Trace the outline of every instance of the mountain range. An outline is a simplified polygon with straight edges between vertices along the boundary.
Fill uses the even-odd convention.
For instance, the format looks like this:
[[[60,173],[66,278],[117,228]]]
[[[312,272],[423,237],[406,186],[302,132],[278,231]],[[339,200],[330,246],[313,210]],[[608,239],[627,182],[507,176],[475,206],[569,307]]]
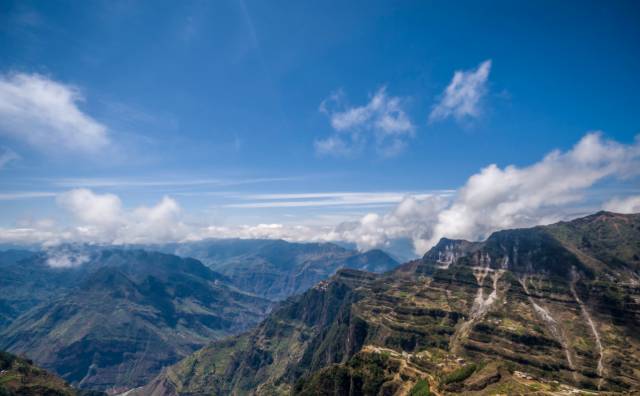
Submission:
[[[317,283],[328,278],[341,268],[348,268],[374,272],[384,272],[395,268],[399,263],[385,252],[376,249],[360,253],[331,243],[292,243],[281,240],[210,239],[196,242],[148,246],[145,248],[198,259],[213,270],[227,276],[232,284],[243,290],[271,300],[281,300],[289,296],[305,291]]]
[[[46,269],[59,277],[69,276],[59,295],[47,294],[49,301],[36,305],[15,319],[0,335],[1,348],[32,357],[40,365],[57,373],[74,385],[85,388],[116,391],[143,384],[163,367],[194,351],[208,341],[241,331],[259,322],[270,308],[270,302],[240,291],[228,285],[223,276],[212,271],[194,259],[186,259],[160,253],[143,251],[103,250],[92,254],[86,263],[74,268]],[[30,260],[20,262],[21,268],[43,268],[45,256],[37,255]]]
[[[384,275],[346,269],[302,294],[287,299],[253,330],[214,342],[163,371],[152,383],[132,393],[143,395],[346,395],[511,394],[574,394],[582,392],[618,394],[640,391],[640,266],[640,214],[628,215],[601,212],[572,221],[545,226],[496,232],[482,242],[443,239],[419,260],[411,261]]]
[[[330,276],[340,267],[389,270],[398,264],[382,251],[361,253],[331,244],[290,244],[283,241],[231,240],[227,241],[207,241],[185,245],[155,246],[159,250],[193,251],[208,259],[209,268],[196,259],[132,247],[65,245],[43,251],[7,250],[0,255],[0,348],[32,358],[37,364],[58,374],[75,387],[117,393],[146,384],[165,367],[178,361],[211,341],[241,332],[258,324],[268,313],[276,301]],[[211,270],[216,265],[229,275]]]

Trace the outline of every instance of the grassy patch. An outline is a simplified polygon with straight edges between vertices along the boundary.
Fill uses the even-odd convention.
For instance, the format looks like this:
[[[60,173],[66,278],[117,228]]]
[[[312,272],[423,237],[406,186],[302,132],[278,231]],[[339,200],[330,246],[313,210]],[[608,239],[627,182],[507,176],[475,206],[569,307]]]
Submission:
[[[422,379],[420,379],[412,388],[409,393],[409,396],[430,396],[431,394],[429,384],[426,380]]]
[[[464,366],[450,373],[444,377],[443,382],[445,384],[449,384],[454,383],[461,382],[465,380],[471,376],[477,369],[477,365],[472,363]]]
[[[20,378],[18,375],[14,374],[10,374],[0,377],[0,384],[6,383],[11,381],[16,380]]]

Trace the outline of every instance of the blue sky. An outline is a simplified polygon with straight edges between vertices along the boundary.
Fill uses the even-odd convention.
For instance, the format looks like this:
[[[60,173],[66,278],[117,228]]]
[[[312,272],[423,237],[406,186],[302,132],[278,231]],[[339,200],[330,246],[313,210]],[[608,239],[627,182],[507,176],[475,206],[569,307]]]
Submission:
[[[159,209],[165,196],[176,206],[170,222],[152,225],[174,230],[160,239],[257,235],[351,240],[366,248],[399,237],[427,241],[452,231],[436,232],[473,178],[493,163],[505,173],[510,165],[522,170],[539,163],[555,149],[571,157],[571,151],[590,131],[601,131],[595,142],[604,149],[624,150],[624,162],[595,150],[596,177],[575,176],[590,183],[568,187],[555,199],[523,205],[508,192],[488,203],[492,208],[511,199],[522,210],[500,215],[514,218],[506,223],[477,219],[465,237],[477,238],[501,226],[527,225],[568,216],[625,201],[625,210],[635,210],[634,198],[640,188],[634,172],[640,128],[640,7],[637,2],[509,2],[306,2],[216,1],[152,2],[132,1],[52,2],[6,1],[0,4],[0,70],[3,88],[0,92],[0,223],[3,240],[31,239],[40,241],[66,232],[76,238],[78,226],[94,230],[82,238],[127,241],[132,229],[148,220],[139,211]],[[408,197],[415,200],[424,226],[384,223]],[[97,210],[123,219],[107,227],[84,212]],[[248,228],[261,224],[286,227],[286,232],[246,234]],[[379,216],[374,229],[384,228],[382,240],[364,232],[368,215]],[[94,203],[105,197],[117,198],[108,209]],[[550,173],[557,176],[566,168],[586,168],[563,163]],[[517,183],[525,197],[533,187]],[[337,230],[357,228],[356,236]]]

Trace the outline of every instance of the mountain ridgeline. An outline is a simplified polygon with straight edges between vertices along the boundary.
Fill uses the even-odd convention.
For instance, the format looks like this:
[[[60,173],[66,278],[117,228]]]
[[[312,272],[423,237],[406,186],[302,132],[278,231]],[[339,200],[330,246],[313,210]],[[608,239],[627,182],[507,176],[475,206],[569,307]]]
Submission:
[[[211,239],[197,242],[148,246],[149,249],[163,251],[185,257],[192,257],[201,261],[211,269],[228,277],[231,283],[243,290],[271,300],[281,300],[295,294],[300,294],[319,282],[328,278],[341,268],[349,268],[372,272],[384,272],[395,268],[399,263],[381,250],[372,250],[361,253],[330,243],[291,243],[280,240]]]
[[[229,275],[214,271],[196,259],[131,247],[65,246],[43,252],[12,250],[0,253],[0,348],[29,357],[39,365],[58,374],[75,387],[117,393],[146,384],[165,368],[212,341],[244,331],[258,324],[272,308],[276,299],[285,297],[332,275],[338,268],[349,267],[383,271],[395,267],[398,263],[381,251],[361,253],[344,249],[332,244],[292,244],[282,241],[250,240],[224,241],[206,241],[181,245],[155,246],[159,249],[200,252],[212,267],[216,264]]]
[[[340,270],[334,277],[283,303],[253,330],[212,343],[169,368],[136,394],[149,395],[391,395],[442,394],[571,394],[583,390],[613,394],[640,391],[640,271],[640,215],[624,215],[602,212],[576,220],[547,226],[496,232],[482,243],[443,239],[420,259],[406,263],[392,272],[379,275],[355,270]]]
[[[102,250],[91,254],[88,262],[74,268],[47,268],[45,255],[39,254],[19,263],[20,268],[42,269],[47,274],[68,278],[66,282],[61,281],[60,294],[47,294],[48,299],[36,305],[13,320],[0,334],[0,348],[32,357],[38,364],[57,373],[75,386],[92,389],[116,391],[142,385],[165,366],[194,351],[211,340],[239,332],[259,322],[268,311],[271,302],[238,290],[228,284],[225,277],[212,271],[196,260],[140,250]],[[38,283],[27,283],[25,287],[37,287]]]

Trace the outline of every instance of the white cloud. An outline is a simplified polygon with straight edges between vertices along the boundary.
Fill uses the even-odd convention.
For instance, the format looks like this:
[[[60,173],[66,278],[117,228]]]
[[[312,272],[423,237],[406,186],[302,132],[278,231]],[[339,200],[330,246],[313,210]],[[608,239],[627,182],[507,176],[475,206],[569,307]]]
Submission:
[[[112,194],[100,194],[84,189],[72,190],[60,196],[57,202],[73,216],[76,223],[67,228],[56,229],[52,226],[40,226],[36,223],[26,223],[20,228],[0,229],[0,240],[7,242],[44,242],[75,241],[115,243],[160,242],[203,239],[208,237],[279,238],[295,241],[342,241],[355,243],[362,249],[391,247],[396,241],[409,239],[413,242],[416,253],[422,254],[442,237],[482,240],[495,230],[544,224],[564,219],[578,207],[597,183],[615,178],[623,181],[640,175],[640,137],[633,144],[623,144],[604,138],[600,132],[587,134],[568,151],[553,151],[537,162],[527,166],[506,166],[488,165],[472,176],[455,193],[451,190],[405,193],[399,192],[377,193],[339,192],[286,194],[257,194],[243,196],[249,207],[277,207],[359,205],[395,205],[386,213],[369,213],[335,225],[310,221],[300,224],[268,223],[252,225],[185,224],[179,203],[166,196],[154,206],[125,209],[118,197]],[[594,203],[609,210],[631,212],[639,210],[640,198],[636,196]]]
[[[406,146],[406,139],[413,136],[415,128],[402,106],[403,101],[401,98],[388,96],[385,87],[381,87],[370,99],[366,105],[357,107],[345,107],[342,92],[335,93],[321,103],[320,110],[329,117],[331,126],[336,132],[327,138],[314,141],[317,154],[326,155],[347,156],[352,154],[370,141],[374,142],[377,151],[385,156],[397,155]]]
[[[105,226],[114,226],[122,221],[122,204],[118,196],[111,194],[97,194],[90,190],[86,189],[74,189],[58,196],[57,200],[58,204],[72,214],[81,224],[85,224]]]
[[[333,135],[323,139],[319,139],[313,142],[317,153],[320,155],[331,155],[338,156],[347,157],[353,154],[355,150],[354,151],[353,143],[349,143],[339,136]]]
[[[72,86],[57,82],[39,74],[14,73],[6,75],[0,75],[0,134],[4,135],[23,142],[43,151],[49,151],[61,149],[80,152],[93,152],[108,145],[109,141],[106,127],[81,111],[77,105],[84,100],[78,89]]]
[[[182,211],[177,201],[169,197],[165,196],[155,206],[147,207],[141,207],[134,210],[128,224],[127,229],[120,237],[119,243],[137,242],[170,241],[178,241],[184,239],[190,231],[190,227],[182,223],[181,216]]]
[[[87,189],[74,189],[59,195],[57,201],[60,206],[73,216],[76,222],[72,228],[67,230],[69,237],[73,240],[108,243],[137,243],[175,241],[181,240],[187,235],[189,230],[181,221],[181,208],[175,200],[165,196],[154,206],[142,206],[129,210],[125,210],[119,197],[114,194],[99,194]]]
[[[262,208],[305,207],[344,206],[386,206],[396,204],[400,202],[409,195],[417,199],[423,199],[428,198],[434,195],[443,196],[451,195],[455,190],[436,190],[431,192],[332,192],[310,193],[256,194],[252,194],[240,196],[243,200],[253,200],[253,202],[248,202],[234,203],[225,205],[226,207],[239,208]]]
[[[53,185],[65,188],[76,187],[80,186],[86,188],[108,188],[129,187],[138,188],[161,187],[165,188],[178,187],[222,186],[229,186],[255,184],[265,184],[275,182],[300,180],[304,178],[295,176],[287,177],[238,178],[228,179],[194,178],[190,177],[170,177],[163,176],[155,179],[110,178],[66,178],[49,180]]]
[[[46,249],[46,262],[50,267],[57,268],[68,268],[77,267],[89,261],[90,259],[89,255],[81,250],[76,250],[69,246],[63,246],[59,247],[50,247]]]
[[[54,192],[46,191],[16,191],[14,192],[0,193],[0,201],[21,200],[25,199],[42,198],[48,198],[57,196],[58,194]]]
[[[629,214],[630,213],[640,213],[640,195],[639,195],[622,198],[614,198],[608,201],[603,205],[603,209],[612,212]]]
[[[446,208],[449,203],[449,198],[444,195],[435,195],[422,198],[411,196],[406,197],[392,210],[388,213],[381,215],[374,213],[369,213],[356,222],[345,222],[334,229],[332,239],[356,243],[359,248],[364,250],[379,247],[384,247],[388,245],[394,240],[402,238],[408,238],[414,241],[420,241],[425,235],[429,235],[439,213]]]
[[[460,70],[455,72],[452,80],[443,93],[439,101],[432,111],[429,117],[429,121],[437,121],[452,117],[459,120],[466,118],[473,118],[478,117],[481,113],[481,100],[487,90],[486,85],[492,64],[492,60],[486,60],[479,65],[475,70],[463,71]]]
[[[640,139],[630,145],[625,145],[603,138],[600,133],[588,133],[568,152],[553,151],[538,162],[526,167],[508,166],[502,169],[493,163],[470,177],[452,201],[443,206],[441,202],[434,202],[434,198],[404,201],[391,213],[375,219],[364,217],[367,221],[351,230],[353,241],[382,240],[386,241],[402,235],[412,238],[417,252],[422,254],[442,237],[476,240],[483,239],[496,230],[550,223],[562,219],[570,206],[583,200],[585,193],[597,182],[611,177],[624,178],[637,176],[640,171]],[[409,214],[401,217],[397,212],[400,208],[405,208],[398,213]],[[406,222],[407,217],[412,223]]]
[[[16,160],[20,158],[19,155],[12,150],[7,148],[4,148],[0,147],[0,169],[4,168],[9,162]]]

